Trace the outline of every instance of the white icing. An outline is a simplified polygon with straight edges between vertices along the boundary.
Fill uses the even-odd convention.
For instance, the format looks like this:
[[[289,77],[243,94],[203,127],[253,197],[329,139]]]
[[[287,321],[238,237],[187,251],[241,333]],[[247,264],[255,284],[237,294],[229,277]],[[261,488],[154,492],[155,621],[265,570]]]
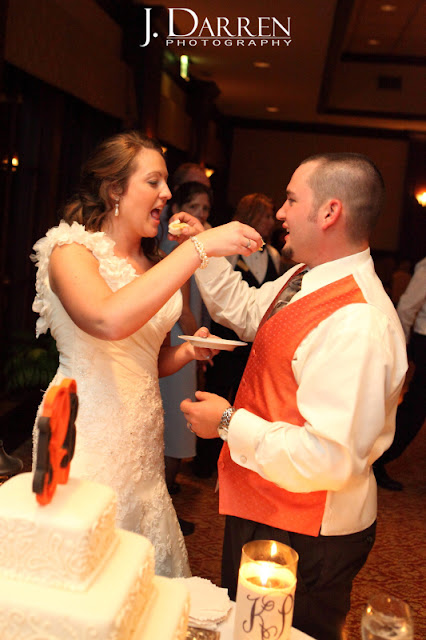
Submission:
[[[67,484],[58,486],[53,501],[45,506],[39,506],[31,487],[33,474],[25,473],[14,477],[3,485],[0,490],[0,575],[54,587],[73,590],[85,590],[93,579],[107,554],[112,552],[115,542],[115,493],[108,487],[71,478]]]
[[[190,603],[189,592],[181,581],[173,580],[155,575],[153,582],[148,604],[138,626],[135,636],[135,640],[152,640],[157,638],[163,640],[185,640],[187,631]]]
[[[137,534],[114,528],[115,506],[114,492],[109,488],[95,483],[72,479],[64,486],[59,486],[51,503],[40,507],[31,489],[32,474],[20,474],[0,487],[0,640],[154,640],[185,640],[189,606],[189,593],[182,583],[154,576],[154,550],[149,540]]]
[[[133,637],[136,625],[145,607],[154,574],[154,559],[152,547],[147,540],[135,534],[123,531],[118,531],[119,544],[111,558],[87,592],[70,592],[18,581],[6,581],[0,577],[0,638],[9,640],[14,637],[13,629],[19,617],[20,638],[45,638],[39,631],[48,627],[48,637],[57,638],[102,638],[102,640],[127,640]],[[37,628],[39,635],[34,635]]]

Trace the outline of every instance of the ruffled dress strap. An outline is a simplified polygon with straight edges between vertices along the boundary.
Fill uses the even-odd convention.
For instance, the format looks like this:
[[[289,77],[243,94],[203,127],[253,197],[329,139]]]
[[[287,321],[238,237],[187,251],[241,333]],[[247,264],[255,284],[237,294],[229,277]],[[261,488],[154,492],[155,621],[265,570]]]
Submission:
[[[55,246],[74,243],[83,245],[90,250],[99,262],[99,272],[113,291],[118,289],[134,279],[136,275],[134,268],[125,260],[116,256],[113,249],[116,243],[103,232],[92,232],[86,231],[85,227],[75,221],[70,225],[62,220],[59,225],[50,229],[43,238],[37,241],[33,248],[35,253],[30,256],[37,266],[36,285],[36,294],[32,308],[40,316],[36,324],[36,336],[46,332],[51,325],[50,321],[52,310],[52,294],[49,281],[48,268],[51,254]]]

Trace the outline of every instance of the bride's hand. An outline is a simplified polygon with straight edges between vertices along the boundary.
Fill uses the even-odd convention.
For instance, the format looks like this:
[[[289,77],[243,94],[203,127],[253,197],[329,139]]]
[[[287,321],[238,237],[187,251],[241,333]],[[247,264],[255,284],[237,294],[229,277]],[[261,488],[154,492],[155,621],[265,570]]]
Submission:
[[[181,229],[178,236],[173,236],[169,234],[169,238],[174,240],[181,244],[191,236],[196,235],[203,244],[208,257],[214,256],[221,257],[219,256],[239,255],[248,256],[260,249],[264,244],[262,237],[254,228],[241,222],[235,221],[213,228],[206,230],[198,219],[191,215],[185,212],[180,212],[170,218],[169,224],[174,221],[186,222],[188,226]]]
[[[263,246],[263,240],[260,234],[252,227],[237,221],[234,221],[227,224],[212,228],[202,232],[197,235],[198,239],[203,243],[207,256],[220,256],[239,255],[248,256],[255,252]]]
[[[169,225],[174,222],[183,222],[189,225],[179,230],[179,234],[175,235],[170,233],[168,234],[168,238],[175,241],[179,244],[181,244],[191,236],[200,233],[204,231],[204,228],[202,224],[198,219],[191,215],[183,211],[182,211],[170,217]]]
[[[219,353],[218,349],[207,348],[201,347],[193,347],[194,353],[194,359],[202,361],[207,362],[212,365],[212,358]],[[206,327],[200,327],[194,334],[194,335],[202,338],[206,338],[212,335]]]

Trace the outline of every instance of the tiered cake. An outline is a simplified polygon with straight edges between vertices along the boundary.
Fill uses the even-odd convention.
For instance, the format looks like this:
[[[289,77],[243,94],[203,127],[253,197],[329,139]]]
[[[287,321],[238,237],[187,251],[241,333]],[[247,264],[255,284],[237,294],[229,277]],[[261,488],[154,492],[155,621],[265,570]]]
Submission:
[[[180,582],[154,576],[154,555],[151,543],[142,536],[115,528],[115,494],[111,488],[95,483],[70,478],[67,484],[58,486],[52,502],[44,506],[38,504],[32,491],[32,474],[26,473],[10,479],[0,487],[0,640],[142,640],[184,640],[186,633],[189,604],[187,589]]]

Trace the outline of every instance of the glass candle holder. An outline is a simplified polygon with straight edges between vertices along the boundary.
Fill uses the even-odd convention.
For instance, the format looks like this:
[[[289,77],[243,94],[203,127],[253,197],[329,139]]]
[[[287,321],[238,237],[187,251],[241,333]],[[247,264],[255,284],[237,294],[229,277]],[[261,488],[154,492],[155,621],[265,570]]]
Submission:
[[[243,546],[239,573],[236,604],[234,632],[233,640],[288,640],[290,636],[293,614],[298,558],[298,554],[288,546],[272,540],[260,540],[250,542]]]

